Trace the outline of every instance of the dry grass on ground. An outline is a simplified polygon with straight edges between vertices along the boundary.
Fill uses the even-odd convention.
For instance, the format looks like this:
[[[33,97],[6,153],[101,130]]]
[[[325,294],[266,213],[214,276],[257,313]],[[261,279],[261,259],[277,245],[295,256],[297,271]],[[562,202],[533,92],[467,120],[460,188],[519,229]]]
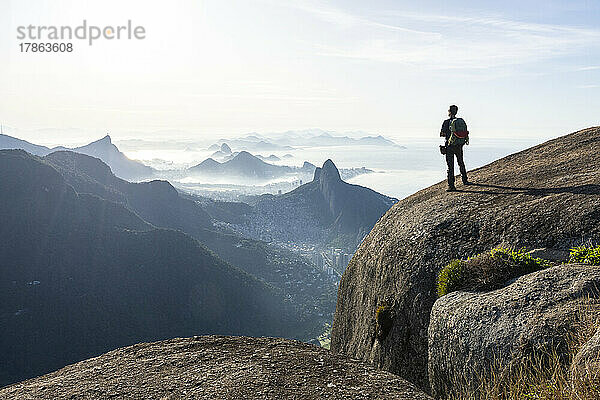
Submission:
[[[591,338],[600,326],[600,320],[599,313],[600,305],[590,302],[581,308],[579,320],[573,332],[569,337],[569,350],[566,357],[555,353],[551,354],[540,354],[511,368],[503,367],[498,363],[489,376],[482,379],[477,391],[468,390],[469,385],[458,377],[453,384],[455,391],[448,399],[457,400],[521,400],[525,399],[538,400],[600,400],[600,371],[588,369],[585,374],[571,374],[571,364],[581,346]]]

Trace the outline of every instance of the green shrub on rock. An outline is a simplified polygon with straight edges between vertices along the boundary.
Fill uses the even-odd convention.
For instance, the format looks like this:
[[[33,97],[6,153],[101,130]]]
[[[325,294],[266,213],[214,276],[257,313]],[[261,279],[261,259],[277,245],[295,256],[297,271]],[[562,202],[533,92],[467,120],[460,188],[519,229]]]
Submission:
[[[449,293],[460,289],[461,287],[463,277],[462,272],[464,262],[460,260],[453,260],[441,270],[438,276],[438,282],[437,289],[438,297],[441,297]]]
[[[523,249],[517,250],[506,248],[495,248],[488,252],[471,257],[466,260],[454,260],[442,268],[437,279],[438,298],[457,290],[476,291],[483,291],[496,289],[502,287],[509,281],[520,276],[549,267],[551,263],[545,260],[533,257]]]
[[[600,246],[579,246],[572,249],[571,248],[569,261],[575,263],[580,263],[592,265],[600,265]]]

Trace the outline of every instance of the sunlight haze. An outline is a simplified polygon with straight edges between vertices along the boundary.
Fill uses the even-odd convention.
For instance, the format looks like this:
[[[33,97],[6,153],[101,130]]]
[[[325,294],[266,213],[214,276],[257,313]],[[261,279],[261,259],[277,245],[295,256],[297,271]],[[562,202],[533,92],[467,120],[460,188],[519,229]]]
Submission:
[[[1,1],[0,123],[17,130],[22,138],[46,144],[84,143],[110,133],[115,139],[168,137],[198,139],[238,136],[254,131],[263,133],[312,128],[336,131],[362,130],[401,141],[409,136],[436,136],[449,104],[456,103],[475,136],[549,138],[598,124],[600,101],[600,3],[589,1],[554,2],[550,1],[469,2],[349,1],[181,1],[165,2],[131,1]],[[146,27],[145,40],[97,41],[92,45],[76,40],[73,53],[49,54],[20,53],[16,26],[39,25],[80,25],[84,19],[99,26],[132,23]]]

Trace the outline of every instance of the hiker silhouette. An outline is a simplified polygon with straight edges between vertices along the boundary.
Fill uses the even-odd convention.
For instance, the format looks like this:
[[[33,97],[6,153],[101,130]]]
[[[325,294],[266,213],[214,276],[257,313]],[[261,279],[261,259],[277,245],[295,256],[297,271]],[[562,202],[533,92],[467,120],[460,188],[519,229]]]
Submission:
[[[447,191],[456,191],[454,171],[454,158],[455,156],[460,170],[462,181],[464,185],[469,185],[464,159],[463,146],[469,143],[469,134],[465,121],[461,118],[457,118],[458,107],[455,105],[450,105],[448,112],[449,118],[443,122],[439,137],[445,137],[445,143],[442,149],[442,154],[445,154],[447,166],[447,174],[448,186]]]

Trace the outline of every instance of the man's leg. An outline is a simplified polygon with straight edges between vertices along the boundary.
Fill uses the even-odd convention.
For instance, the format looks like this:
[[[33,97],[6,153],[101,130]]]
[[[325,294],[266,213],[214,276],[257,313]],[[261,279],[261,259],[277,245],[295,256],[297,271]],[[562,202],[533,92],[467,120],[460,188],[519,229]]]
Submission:
[[[467,184],[468,182],[466,167],[465,167],[463,155],[463,146],[458,146],[456,150],[456,156],[460,171],[463,184]]]
[[[455,186],[454,167],[454,147],[456,146],[449,146],[448,145],[446,154],[447,170],[447,175],[448,187],[450,188],[454,188]]]

